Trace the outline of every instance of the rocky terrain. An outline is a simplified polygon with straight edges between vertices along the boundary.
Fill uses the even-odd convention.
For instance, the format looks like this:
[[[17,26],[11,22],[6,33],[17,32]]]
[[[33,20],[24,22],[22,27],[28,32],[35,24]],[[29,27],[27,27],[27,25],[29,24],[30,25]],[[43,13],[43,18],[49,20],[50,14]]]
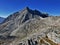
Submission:
[[[22,10],[14,13],[9,16],[4,20],[0,26],[0,45],[59,45],[60,41],[60,16],[50,16],[47,14],[42,13],[37,10],[32,10],[27,7]]]

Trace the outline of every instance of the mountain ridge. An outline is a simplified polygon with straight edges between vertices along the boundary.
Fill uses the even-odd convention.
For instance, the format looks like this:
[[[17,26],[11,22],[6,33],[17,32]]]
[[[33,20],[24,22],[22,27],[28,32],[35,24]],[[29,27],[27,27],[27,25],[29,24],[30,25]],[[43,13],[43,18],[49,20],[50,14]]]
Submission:
[[[32,14],[32,15],[31,19],[32,18],[36,15],[43,17],[43,18],[48,17],[48,14],[42,14],[42,13],[35,9],[36,10],[32,10],[28,7],[25,7],[23,10],[16,12],[7,17],[4,21],[5,23],[5,20],[12,20],[18,16],[19,15],[21,15],[19,14],[25,12],[23,11],[28,11],[24,13],[28,13]],[[29,16],[29,15],[28,14],[28,16]],[[11,18],[10,19],[10,17],[11,17]]]

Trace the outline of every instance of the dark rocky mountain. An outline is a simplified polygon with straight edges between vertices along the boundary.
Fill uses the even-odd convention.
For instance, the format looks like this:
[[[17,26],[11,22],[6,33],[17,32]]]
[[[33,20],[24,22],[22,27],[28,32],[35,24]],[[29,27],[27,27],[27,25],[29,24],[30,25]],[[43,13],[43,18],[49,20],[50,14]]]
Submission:
[[[44,14],[40,12],[37,10],[31,10],[31,9],[27,7],[22,10],[14,13],[9,16],[4,20],[0,26],[0,45],[58,45],[59,42],[60,44],[60,37],[59,39],[60,35],[60,16],[49,16],[48,14]]]
[[[3,22],[5,18],[1,17],[0,18],[0,23],[2,23]]]

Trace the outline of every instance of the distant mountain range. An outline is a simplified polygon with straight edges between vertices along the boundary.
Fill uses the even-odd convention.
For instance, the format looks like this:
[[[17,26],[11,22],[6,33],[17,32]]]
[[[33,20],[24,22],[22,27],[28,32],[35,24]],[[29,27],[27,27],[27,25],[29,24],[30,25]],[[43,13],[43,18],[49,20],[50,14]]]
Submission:
[[[58,45],[59,42],[60,44],[60,16],[50,16],[47,14],[41,12],[37,10],[33,10],[28,7],[25,7],[23,10],[16,12],[10,15],[5,19],[4,20],[0,26],[0,45]]]
[[[0,18],[0,23],[2,23],[3,22],[5,18],[1,17]]]

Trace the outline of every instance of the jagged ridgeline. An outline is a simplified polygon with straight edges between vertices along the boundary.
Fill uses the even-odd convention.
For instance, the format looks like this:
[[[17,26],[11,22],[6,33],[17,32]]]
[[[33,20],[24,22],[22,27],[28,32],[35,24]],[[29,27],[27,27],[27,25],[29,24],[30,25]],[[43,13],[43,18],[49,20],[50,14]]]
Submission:
[[[44,45],[42,44],[47,45],[58,45],[59,42],[60,44],[60,37],[59,39],[60,35],[58,34],[60,34],[59,30],[60,30],[59,26],[60,28],[60,23],[59,25],[60,21],[60,17],[56,16],[50,16],[47,14],[45,14],[37,10],[33,10],[28,7],[25,7],[23,10],[16,12],[12,14],[5,19],[0,26],[0,45]]]
[[[26,19],[22,21],[25,22],[25,21],[33,18],[44,17],[42,18],[48,17],[48,14],[44,14],[40,12],[37,10],[32,10],[28,8],[30,7],[26,7],[21,11],[19,11],[12,14],[6,18],[4,22],[16,19],[17,17],[21,16],[22,20],[23,18]]]

